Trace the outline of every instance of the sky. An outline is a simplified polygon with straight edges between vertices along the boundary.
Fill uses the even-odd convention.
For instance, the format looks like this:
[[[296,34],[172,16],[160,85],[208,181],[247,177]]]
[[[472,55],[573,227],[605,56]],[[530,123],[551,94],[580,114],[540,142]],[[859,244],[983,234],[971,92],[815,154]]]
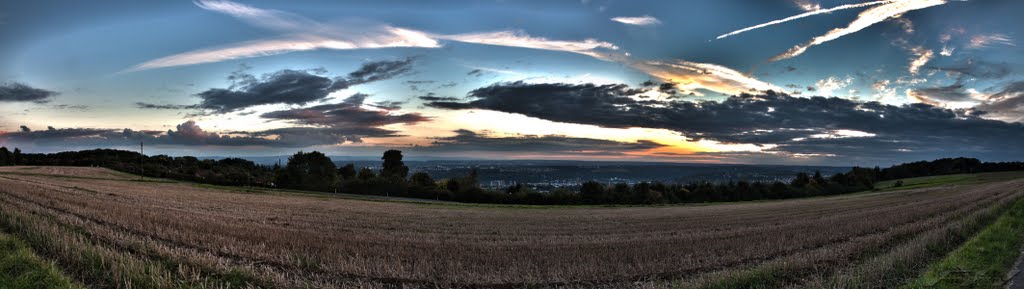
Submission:
[[[940,0],[816,1],[812,0],[630,1],[602,0],[550,1],[70,1],[41,0],[0,2],[0,145],[36,152],[105,148],[135,149],[145,142],[148,154],[211,156],[270,156],[317,149],[330,155],[375,156],[388,149],[400,149],[408,156],[495,159],[548,159],[826,165],[881,165],[962,155],[990,161],[1024,160],[1024,51],[1019,40],[1024,37],[1023,2],[1010,0]]]

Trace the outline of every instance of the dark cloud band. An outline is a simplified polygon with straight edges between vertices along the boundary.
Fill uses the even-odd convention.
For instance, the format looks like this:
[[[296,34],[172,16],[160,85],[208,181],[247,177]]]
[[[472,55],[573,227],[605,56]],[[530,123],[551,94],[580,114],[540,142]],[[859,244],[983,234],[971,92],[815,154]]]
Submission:
[[[437,101],[426,103],[432,107],[446,109],[482,109],[513,113],[560,122],[586,124],[612,128],[644,127],[666,129],[681,132],[692,139],[708,139],[726,143],[742,143],[775,146],[770,151],[792,154],[842,155],[848,157],[894,154],[924,158],[969,153],[1005,158],[1024,157],[1024,152],[1008,148],[1024,145],[1024,125],[981,118],[967,111],[946,109],[920,103],[897,106],[837,98],[815,97],[795,97],[770,91],[759,95],[745,94],[729,97],[723,101],[657,101],[638,97],[641,91],[622,85],[566,84],[532,84],[514,82],[496,84],[471,91],[467,102]]]
[[[57,92],[36,88],[21,83],[13,82],[0,85],[0,102],[24,102],[47,103],[55,96],[59,94]]]
[[[319,75],[326,72],[322,69],[306,70],[282,70],[259,77],[241,71],[231,74],[227,79],[233,83],[229,88],[212,88],[196,94],[201,102],[193,105],[172,105],[166,104],[136,103],[137,108],[148,109],[196,109],[215,114],[220,114],[234,112],[255,106],[273,104],[281,104],[302,105],[325,99],[332,93],[352,86],[390,79],[411,71],[413,59],[409,58],[403,60],[366,62],[360,68],[344,77],[331,78]]]

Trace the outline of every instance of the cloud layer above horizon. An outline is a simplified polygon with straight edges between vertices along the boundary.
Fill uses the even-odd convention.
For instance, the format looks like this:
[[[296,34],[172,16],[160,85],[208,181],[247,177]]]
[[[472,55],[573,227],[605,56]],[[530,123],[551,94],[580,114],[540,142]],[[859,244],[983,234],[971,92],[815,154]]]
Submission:
[[[317,1],[296,5],[281,2],[214,0],[161,4],[163,16],[140,21],[152,8],[111,1],[87,9],[72,3],[59,12],[44,4],[8,3],[0,8],[16,12],[0,30],[11,41],[0,45],[0,56],[8,60],[0,72],[0,144],[44,151],[98,147],[130,147],[141,141],[175,153],[201,150],[243,155],[273,154],[288,149],[316,149],[339,154],[398,148],[421,154],[455,156],[462,152],[492,158],[551,158],[865,165],[953,156],[971,156],[995,160],[1024,159],[1016,148],[1024,144],[1024,66],[1017,40],[1024,26],[1013,12],[1024,4],[1011,1],[882,0],[857,2],[794,0],[787,4],[731,0],[720,3],[560,3],[529,1],[468,7],[457,2],[356,3]],[[94,11],[97,16],[64,14],[75,9]]]

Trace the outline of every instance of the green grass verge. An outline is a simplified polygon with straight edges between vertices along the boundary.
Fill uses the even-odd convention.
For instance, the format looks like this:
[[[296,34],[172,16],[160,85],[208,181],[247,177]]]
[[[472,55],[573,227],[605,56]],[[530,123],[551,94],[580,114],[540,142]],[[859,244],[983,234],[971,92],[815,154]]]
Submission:
[[[1024,178],[1024,171],[1013,171],[1011,172],[1000,172],[967,174],[959,174],[909,178],[879,182],[874,186],[880,191],[888,191],[910,189],[950,185],[975,184],[998,181],[1010,180],[1020,178]],[[904,185],[897,187],[895,186],[897,181],[902,181]]]
[[[61,274],[53,264],[44,261],[33,252],[20,240],[8,234],[0,233],[0,289],[4,289],[69,288],[83,288]]]
[[[1020,249],[1024,242],[1024,200],[1019,200],[1013,206],[994,223],[966,242],[944,259],[930,266],[924,275],[903,287],[908,289],[927,288],[1002,288],[1007,274],[1020,253]]]

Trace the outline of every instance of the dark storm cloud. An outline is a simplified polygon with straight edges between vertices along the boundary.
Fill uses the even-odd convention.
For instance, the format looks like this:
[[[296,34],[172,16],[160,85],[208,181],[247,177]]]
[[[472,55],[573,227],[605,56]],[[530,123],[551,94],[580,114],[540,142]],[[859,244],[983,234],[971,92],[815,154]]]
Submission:
[[[385,111],[373,111],[351,106],[346,104],[328,104],[306,108],[275,111],[262,114],[262,118],[281,120],[285,120],[296,124],[329,126],[336,127],[375,127],[398,123],[408,123],[412,124],[428,120],[428,118],[415,113],[407,114],[390,115]]]
[[[194,121],[190,120],[176,126],[175,130],[169,130],[161,134],[155,135],[149,132],[144,131],[140,132],[127,129],[122,130],[122,135],[129,139],[143,141],[154,144],[203,146],[207,145],[218,146],[288,146],[285,144],[266,139],[247,136],[234,136],[222,135],[212,132],[208,132],[196,125]]]
[[[147,145],[188,146],[227,146],[231,147],[248,146],[293,148],[362,142],[364,137],[386,137],[397,136],[395,131],[368,126],[290,127],[251,132],[237,131],[221,134],[206,131],[192,121],[187,121],[168,131],[138,131],[130,129],[58,128],[49,127],[45,130],[34,130],[24,127],[22,132],[0,133],[0,141],[21,147],[54,148],[65,150],[70,148],[131,147],[143,142]],[[463,153],[467,151],[607,156],[621,155],[625,153],[665,147],[652,141],[624,142],[557,136],[539,136],[489,137],[466,130],[457,130],[455,136],[434,138],[431,145],[414,147],[414,151],[428,153]]]
[[[403,60],[389,61],[382,61],[370,62],[363,64],[361,68],[348,74],[348,78],[343,80],[349,85],[355,85],[377,81],[389,79],[394,77],[411,71],[413,58],[407,58]]]
[[[1016,81],[1005,86],[1000,91],[988,96],[989,102],[976,106],[975,109],[985,114],[991,114],[1011,121],[1015,121],[1019,122],[1024,121],[1024,81]]]
[[[392,114],[387,111],[369,110],[361,107],[366,95],[357,93],[344,100],[343,103],[318,105],[312,107],[275,111],[262,114],[262,118],[288,121],[297,124],[335,127],[336,128],[369,128],[401,123],[413,124],[429,120],[430,119],[418,113],[400,114]]]
[[[140,131],[129,129],[104,129],[78,128],[56,129],[51,127],[44,131],[34,131],[24,125],[20,132],[11,132],[0,135],[0,141],[36,146],[67,147],[108,147],[127,146],[142,142],[155,145],[212,146],[302,147],[339,144],[349,142],[361,142],[364,137],[391,137],[400,136],[397,131],[385,129],[380,127],[395,124],[414,124],[431,119],[417,113],[401,114],[393,114],[392,111],[399,108],[401,102],[364,103],[369,95],[356,93],[339,103],[319,105],[307,108],[292,109],[269,112],[261,115],[264,119],[280,120],[303,126],[281,128],[250,132],[240,131],[221,134],[204,130],[192,121],[187,121],[166,132]],[[191,107],[178,105],[160,105],[137,103],[137,106],[156,109],[182,109]],[[363,106],[375,107],[380,110],[367,109]]]
[[[455,101],[460,99],[458,98],[452,97],[448,97],[428,96],[420,96],[419,99],[426,101],[434,102],[439,101]]]
[[[447,101],[433,101],[426,104],[429,107],[444,109],[451,109],[455,110],[462,109],[469,109],[474,108],[472,104],[452,101],[445,100]]]
[[[431,84],[436,82],[437,81],[429,80],[407,80],[409,81],[405,81],[402,83],[409,84]]]
[[[843,155],[848,157],[861,153],[865,155],[908,152],[921,152],[936,148],[944,150],[947,156],[960,153],[989,153],[1007,158],[1024,157],[1024,152],[1013,148],[1024,145],[1024,125],[980,118],[965,111],[956,111],[923,104],[896,106],[872,102],[859,102],[841,98],[797,97],[771,92],[760,95],[742,95],[729,97],[723,101],[666,101],[638,100],[632,97],[639,91],[620,85],[568,84],[530,84],[515,82],[496,84],[471,91],[467,102],[438,101],[427,104],[432,107],[448,109],[483,109],[513,113],[560,122],[587,124],[613,128],[643,127],[668,129],[681,132],[694,139],[709,139],[728,143],[773,144],[778,145],[773,151],[788,153]],[[864,132],[869,134],[844,135],[842,130]]]
[[[969,76],[976,78],[991,79],[995,79],[1002,78],[1009,75],[1012,71],[1010,65],[1004,62],[1002,63],[996,63],[984,61],[968,60],[963,63],[945,67],[929,67],[929,69]]]
[[[361,136],[393,136],[395,132],[372,127],[349,127],[327,128],[303,127],[283,128],[252,132],[232,132],[228,134],[222,134],[206,131],[191,120],[177,125],[175,129],[164,131],[140,131],[127,128],[123,129],[73,128],[57,128],[49,127],[45,130],[32,130],[25,126],[19,132],[0,133],[0,141],[21,147],[48,147],[61,149],[76,148],[115,147],[135,146],[142,142],[149,145],[188,146],[246,146],[298,148],[319,145],[328,145],[349,142],[361,142]]]
[[[408,80],[403,82],[404,84],[408,85],[409,89],[412,91],[420,91],[420,85],[432,84],[436,82],[437,81],[429,80]]]
[[[144,109],[170,110],[198,109],[200,105],[185,105],[163,104],[157,104],[141,102],[136,102],[135,105],[137,108]]]
[[[426,95],[417,97],[421,100],[430,102],[447,101],[455,101],[459,100],[459,98],[453,97],[440,97],[431,92]]]
[[[964,85],[959,80],[958,82],[948,86],[942,86],[918,88],[912,89],[910,93],[911,96],[923,102],[934,104],[941,102],[951,102],[971,100],[971,96],[966,90]]]
[[[164,132],[154,131],[137,131],[129,129],[73,128],[59,128],[49,127],[45,130],[32,130],[25,126],[18,132],[13,132],[0,135],[0,139],[6,142],[23,145],[73,147],[103,147],[135,145],[141,142],[157,145],[177,145],[200,146],[210,145],[219,146],[287,146],[282,143],[267,139],[244,136],[227,136],[205,131],[192,121],[187,122],[177,125],[175,129]]]
[[[658,91],[662,93],[671,94],[675,94],[678,92],[677,87],[677,83],[674,83],[668,82],[666,83],[661,83],[658,87]]]
[[[44,130],[34,130],[24,125],[20,125],[20,131],[7,133],[3,135],[4,139],[9,141],[18,140],[58,140],[62,139],[93,136],[109,132],[112,130],[85,128],[65,128],[57,129],[51,126]]]
[[[428,105],[443,108],[463,106],[504,111],[548,110],[547,105],[572,105],[578,108],[597,109],[606,109],[610,106],[629,104],[638,102],[627,97],[645,92],[641,89],[635,89],[623,84],[596,85],[592,84],[565,84],[561,83],[543,84],[529,84],[522,82],[513,82],[509,83],[500,83],[470,91],[468,97],[477,99],[467,103],[433,102]]]
[[[370,95],[368,94],[356,92],[342,101],[342,105],[343,104],[351,106],[356,106],[362,105],[365,101]]]
[[[282,104],[301,105],[325,99],[331,93],[356,85],[389,79],[410,71],[413,63],[412,57],[403,60],[391,61],[378,61],[365,63],[360,68],[344,77],[329,78],[318,74],[326,73],[324,69],[305,70],[282,70],[259,77],[246,73],[247,66],[243,66],[242,70],[232,73],[227,79],[233,84],[227,88],[212,88],[194,95],[202,100],[194,105],[177,105],[142,103],[136,103],[137,107],[145,109],[197,109],[216,114],[229,113],[260,105],[273,104]]]
[[[986,107],[997,109],[1010,109],[1015,108],[1020,109],[1024,104],[1024,81],[1016,81],[1006,86],[1000,91],[989,96],[989,99],[995,101],[984,107]],[[983,107],[981,110],[985,110]]]
[[[26,102],[45,103],[50,101],[55,96],[60,94],[56,92],[32,87],[21,83],[12,82],[8,83],[0,84],[0,102]]]
[[[632,143],[593,139],[568,137],[555,135],[541,136],[530,135],[510,137],[488,137],[469,130],[460,129],[455,131],[456,136],[436,138],[431,146],[417,147],[417,151],[428,152],[455,152],[478,151],[518,153],[573,154],[602,155],[620,155],[626,152],[639,151],[663,147],[663,145],[644,140]]]
[[[69,110],[86,111],[90,109],[90,106],[86,105],[76,105],[64,104],[61,104],[57,105],[53,105],[49,108],[59,110]]]
[[[376,108],[389,111],[398,110],[402,108],[402,106],[406,104],[406,102],[402,101],[380,101],[382,102],[378,102],[370,104],[369,105]]]
[[[282,70],[266,76],[262,80],[245,81],[236,89],[223,89],[217,88],[198,93],[197,96],[203,100],[197,106],[205,110],[210,110],[216,113],[226,113],[241,110],[252,106],[281,103],[299,105],[326,98],[330,93],[349,87],[346,81],[335,81],[326,77],[310,74],[304,71],[288,70]]]
[[[431,119],[418,113],[398,114],[392,114],[387,105],[375,104],[369,104],[384,110],[370,110],[362,107],[366,94],[357,93],[347,98],[342,103],[318,105],[312,107],[275,111],[262,114],[262,118],[287,121],[293,124],[304,125],[304,127],[295,127],[256,132],[256,136],[278,135],[280,140],[288,143],[321,144],[334,144],[346,142],[359,142],[365,137],[390,137],[399,136],[398,132],[379,127],[394,124],[415,124]]]

